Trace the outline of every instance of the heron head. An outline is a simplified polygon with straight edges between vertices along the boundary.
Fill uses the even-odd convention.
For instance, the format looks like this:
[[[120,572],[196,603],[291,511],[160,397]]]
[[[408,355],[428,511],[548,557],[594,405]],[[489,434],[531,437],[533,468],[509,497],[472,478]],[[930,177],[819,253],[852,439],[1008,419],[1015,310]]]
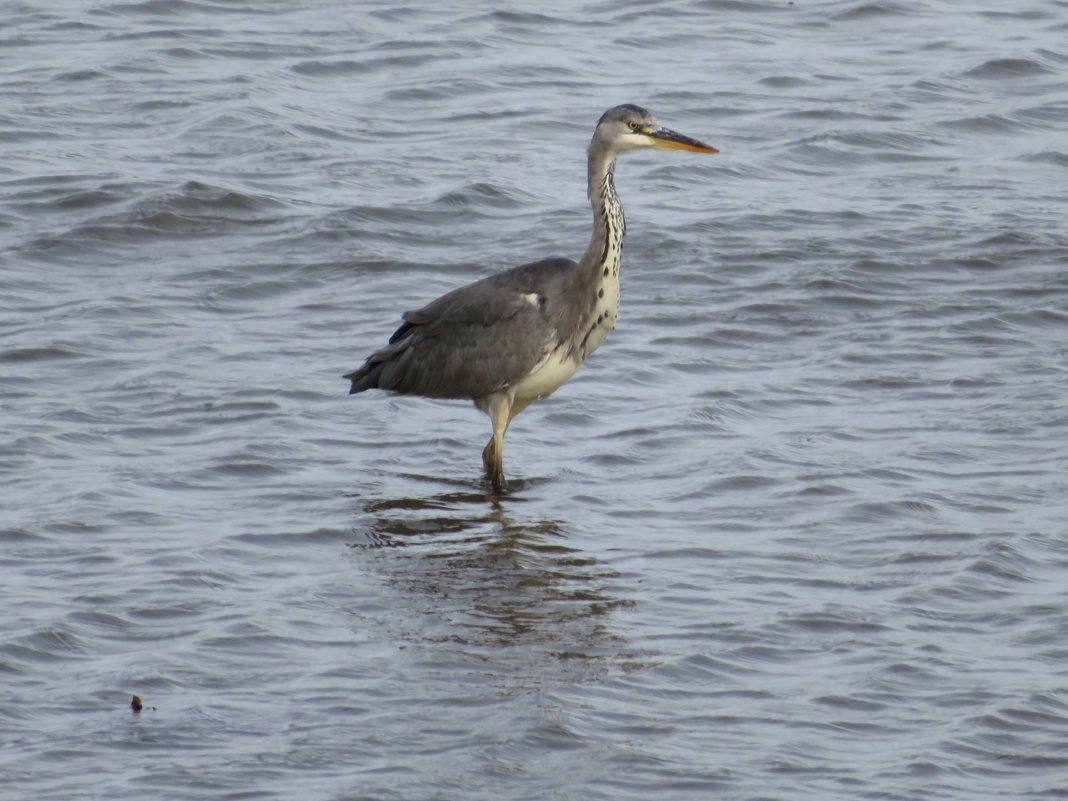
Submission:
[[[624,104],[608,110],[600,117],[590,148],[600,148],[615,153],[646,148],[679,149],[705,153],[718,153],[717,149],[691,138],[661,126],[655,116],[644,108],[631,104]]]

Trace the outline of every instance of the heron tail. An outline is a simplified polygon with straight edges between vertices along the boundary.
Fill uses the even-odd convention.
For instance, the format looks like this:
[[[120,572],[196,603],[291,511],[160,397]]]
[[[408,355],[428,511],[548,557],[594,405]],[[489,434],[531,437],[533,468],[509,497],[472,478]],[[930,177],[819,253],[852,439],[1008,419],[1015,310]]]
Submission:
[[[373,364],[368,362],[356,370],[343,376],[344,379],[350,380],[351,384],[349,394],[354,394],[378,387],[378,378],[381,371],[381,363],[377,363]]]

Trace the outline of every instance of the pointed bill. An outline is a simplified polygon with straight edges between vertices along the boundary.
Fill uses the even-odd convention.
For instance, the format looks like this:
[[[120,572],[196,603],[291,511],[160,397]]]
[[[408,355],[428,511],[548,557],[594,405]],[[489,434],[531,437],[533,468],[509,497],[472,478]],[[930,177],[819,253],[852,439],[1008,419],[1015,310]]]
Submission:
[[[655,146],[666,149],[678,149],[706,153],[718,153],[718,150],[697,140],[678,133],[669,129],[659,128],[647,134]]]

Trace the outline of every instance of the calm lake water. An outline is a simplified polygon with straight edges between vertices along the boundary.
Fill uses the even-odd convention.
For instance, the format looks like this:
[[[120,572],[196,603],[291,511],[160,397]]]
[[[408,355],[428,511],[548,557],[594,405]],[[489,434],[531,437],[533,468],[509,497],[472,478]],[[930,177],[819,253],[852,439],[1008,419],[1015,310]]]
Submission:
[[[606,800],[1045,799],[1068,798],[1068,2],[686,0],[527,4],[197,0],[78,3],[0,2],[0,778],[9,799]],[[617,183],[629,216],[618,330],[565,389],[519,416],[509,435],[506,468],[517,492],[494,500],[480,474],[489,421],[466,403],[347,393],[343,374],[386,340],[404,311],[497,269],[553,255],[580,257],[590,235],[583,150],[603,109],[627,101],[651,108],[665,125],[720,147],[721,154],[643,153],[621,159]]]

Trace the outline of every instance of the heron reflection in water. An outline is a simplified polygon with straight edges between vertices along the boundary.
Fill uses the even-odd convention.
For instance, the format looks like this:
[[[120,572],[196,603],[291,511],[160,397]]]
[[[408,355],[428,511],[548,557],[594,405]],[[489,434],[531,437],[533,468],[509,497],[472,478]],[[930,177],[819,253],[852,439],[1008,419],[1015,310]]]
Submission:
[[[422,308],[402,314],[403,322],[384,347],[373,353],[360,368],[343,376],[351,381],[350,395],[374,388],[434,398],[467,398],[491,418],[493,434],[483,453],[483,466],[496,494],[507,490],[503,466],[503,438],[513,418],[536,400],[548,397],[571,377],[613,330],[618,311],[620,254],[625,225],[623,209],[614,185],[615,162],[620,153],[651,148],[678,149],[704,153],[718,153],[715,148],[662,127],[652,113],[636,105],[626,104],[607,110],[598,121],[588,152],[588,194],[593,209],[594,223],[590,244],[579,262],[563,258],[552,258],[516,267],[455,289]]]

